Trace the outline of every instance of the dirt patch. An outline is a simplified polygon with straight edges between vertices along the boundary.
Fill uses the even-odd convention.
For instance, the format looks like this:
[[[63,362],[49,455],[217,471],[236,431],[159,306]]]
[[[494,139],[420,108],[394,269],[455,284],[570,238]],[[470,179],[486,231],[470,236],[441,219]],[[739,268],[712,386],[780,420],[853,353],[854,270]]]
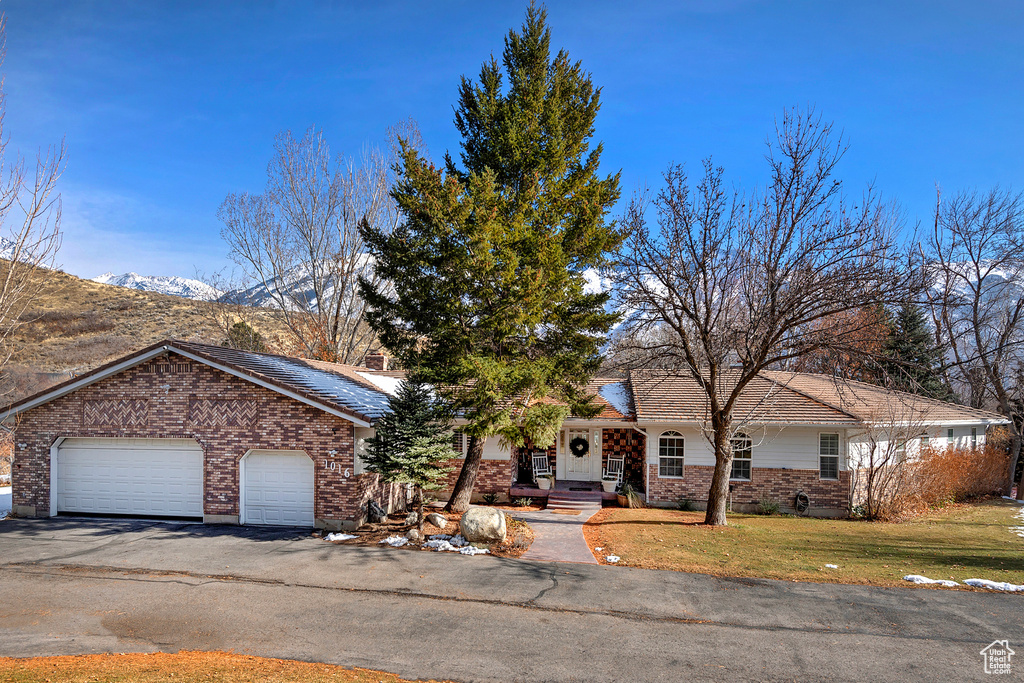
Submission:
[[[354,533],[356,538],[332,543],[340,545],[355,545],[375,547],[391,547],[380,542],[392,536],[404,536],[412,527],[405,522],[406,513],[388,515],[387,522],[380,524],[369,524]],[[530,508],[506,509],[507,536],[503,543],[489,545],[490,554],[499,557],[517,558],[528,550],[534,539],[534,533],[526,523],[513,517],[512,514],[517,510],[523,511]],[[461,513],[446,512],[442,510],[430,510],[443,516],[447,521],[446,527],[442,529],[428,522],[424,522],[423,533],[426,538],[441,534],[454,535],[459,533],[459,524]],[[399,550],[434,551],[430,548],[424,548],[419,544],[411,542],[393,549]]]
[[[77,683],[96,681],[129,681],[140,683],[171,681],[215,681],[219,683],[306,681],[317,683],[406,683],[407,680],[388,673],[357,668],[350,669],[334,665],[255,657],[221,652],[195,652],[184,651],[174,654],[163,653],[143,654],[117,654],[24,658],[0,658],[0,676],[5,681],[24,683],[50,681]]]

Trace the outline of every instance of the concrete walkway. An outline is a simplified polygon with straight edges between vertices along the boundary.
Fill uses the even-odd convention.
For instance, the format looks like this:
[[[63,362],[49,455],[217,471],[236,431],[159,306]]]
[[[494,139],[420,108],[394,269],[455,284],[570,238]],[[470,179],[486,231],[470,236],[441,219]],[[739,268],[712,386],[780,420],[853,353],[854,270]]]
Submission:
[[[579,510],[576,515],[546,510],[534,512],[516,512],[511,515],[527,522],[535,532],[535,539],[529,550],[522,557],[523,559],[598,564],[590,550],[583,533],[582,526],[601,508],[596,506]]]

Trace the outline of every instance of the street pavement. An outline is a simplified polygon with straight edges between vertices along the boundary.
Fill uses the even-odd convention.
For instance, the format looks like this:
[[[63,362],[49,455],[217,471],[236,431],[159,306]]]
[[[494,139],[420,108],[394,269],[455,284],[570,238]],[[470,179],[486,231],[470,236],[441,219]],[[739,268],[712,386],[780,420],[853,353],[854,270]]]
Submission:
[[[17,656],[137,651],[218,650],[381,669],[406,677],[480,681],[878,680],[907,681],[985,680],[980,650],[998,638],[1024,654],[1024,596],[966,591],[871,587],[721,578],[686,573],[336,545],[293,531],[148,522],[64,519],[0,522],[0,655]],[[1022,661],[1005,680],[1019,680],[1024,669]]]

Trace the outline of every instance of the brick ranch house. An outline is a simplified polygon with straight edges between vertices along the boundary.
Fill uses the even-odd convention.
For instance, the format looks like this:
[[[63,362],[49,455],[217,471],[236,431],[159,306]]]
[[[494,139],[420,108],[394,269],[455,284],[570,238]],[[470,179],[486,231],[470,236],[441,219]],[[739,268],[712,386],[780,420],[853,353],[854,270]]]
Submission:
[[[365,471],[358,454],[401,380],[401,373],[389,372],[384,356],[368,356],[366,368],[250,352],[168,339],[7,407],[2,414],[15,431],[13,513],[28,517],[80,514],[191,518],[214,524],[284,525],[349,530],[363,524],[370,499],[391,510],[404,505],[405,489],[380,483],[377,476]],[[734,510],[769,497],[790,508],[798,490],[809,496],[811,514],[839,516],[849,512],[857,456],[883,405],[891,405],[894,396],[913,408],[920,438],[965,444],[983,442],[988,426],[1006,423],[999,415],[853,383],[841,391],[823,375],[766,373],[749,387],[737,412],[743,431],[737,434],[731,485]],[[623,379],[596,379],[590,387],[602,411],[593,419],[568,418],[547,454],[557,487],[588,486],[600,481],[609,456],[625,458],[625,478],[644,490],[650,505],[672,505],[684,496],[700,504],[707,492],[715,459],[701,431],[704,413],[702,394],[691,380],[663,372],[633,372]],[[530,463],[534,448],[511,448],[491,438],[485,444],[476,494],[547,496],[535,488]],[[457,434],[455,448],[466,449],[465,440]]]

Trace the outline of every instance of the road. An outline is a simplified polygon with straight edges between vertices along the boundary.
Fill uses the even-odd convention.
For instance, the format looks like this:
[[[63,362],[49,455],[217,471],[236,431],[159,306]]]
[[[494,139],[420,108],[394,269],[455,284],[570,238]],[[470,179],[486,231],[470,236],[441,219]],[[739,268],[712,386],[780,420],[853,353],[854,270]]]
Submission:
[[[381,669],[407,677],[471,681],[890,680],[984,680],[980,650],[995,639],[1009,639],[1011,646],[1024,653],[1024,601],[1021,596],[951,590],[900,589],[723,578],[673,572],[332,545],[298,532],[151,522],[56,519],[0,522],[0,655],[12,656],[191,649],[213,649]],[[1024,670],[1024,654],[1012,677]]]

